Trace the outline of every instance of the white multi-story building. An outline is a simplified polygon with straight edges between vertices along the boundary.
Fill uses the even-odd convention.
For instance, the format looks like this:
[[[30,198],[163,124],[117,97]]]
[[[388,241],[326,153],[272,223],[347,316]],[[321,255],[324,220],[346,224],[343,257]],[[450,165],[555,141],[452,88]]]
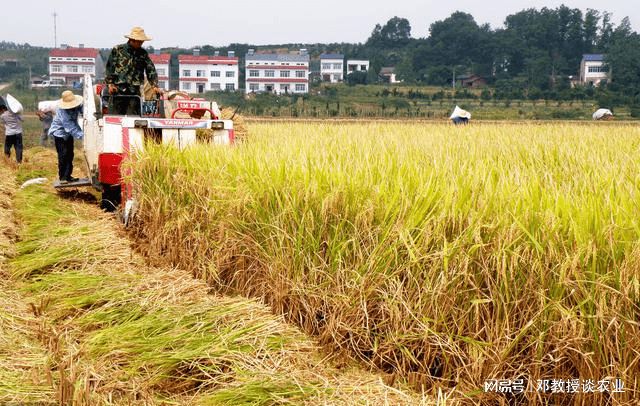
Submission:
[[[265,92],[281,94],[294,93],[308,93],[309,89],[309,56],[304,48],[297,54],[256,54],[252,49],[247,53],[245,59],[245,89],[246,93],[257,92]]]
[[[234,91],[238,89],[238,59],[231,50],[226,57],[217,55],[211,56],[189,55],[179,55],[178,59],[179,63],[179,90],[189,93],[203,93],[207,91]]]
[[[580,78],[579,82],[584,85],[590,84],[596,86],[606,82],[608,80],[609,74],[607,67],[604,60],[604,55],[600,54],[584,54],[580,66]]]
[[[369,71],[369,67],[370,65],[369,60],[362,60],[351,59],[347,60],[347,74],[358,71],[365,72]]]
[[[86,48],[81,43],[78,48],[70,47],[63,44],[60,48],[53,49],[49,53],[49,74],[51,83],[57,85],[63,85],[72,86],[74,82],[79,83],[84,75],[88,73],[92,76],[93,80],[102,79],[104,75],[104,63],[98,50],[93,48]]]
[[[149,55],[152,62],[154,63],[158,77],[158,87],[165,90],[169,91],[170,81],[170,59],[171,55],[167,53],[168,54],[151,54]]]
[[[334,83],[342,82],[344,78],[344,55],[340,54],[320,54],[320,73],[322,81]]]

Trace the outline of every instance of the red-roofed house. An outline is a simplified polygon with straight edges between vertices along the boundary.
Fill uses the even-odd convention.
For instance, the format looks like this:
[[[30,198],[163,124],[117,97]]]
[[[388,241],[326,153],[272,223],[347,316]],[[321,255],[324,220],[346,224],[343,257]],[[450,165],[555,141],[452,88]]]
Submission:
[[[158,75],[158,87],[167,91],[169,90],[170,73],[170,69],[169,67],[171,55],[167,53],[165,54],[149,54],[150,58],[154,64]]]
[[[104,74],[104,63],[98,50],[94,48],[86,48],[81,44],[78,48],[68,47],[65,44],[58,48],[51,50],[49,54],[49,75],[52,84],[65,85],[71,86],[74,82],[80,82],[85,73],[89,73],[94,80],[103,78]]]
[[[229,56],[221,56],[179,55],[178,59],[179,63],[179,90],[189,93],[203,93],[207,91],[219,91],[221,90],[234,91],[238,89],[238,58],[234,56],[233,51],[229,51]]]

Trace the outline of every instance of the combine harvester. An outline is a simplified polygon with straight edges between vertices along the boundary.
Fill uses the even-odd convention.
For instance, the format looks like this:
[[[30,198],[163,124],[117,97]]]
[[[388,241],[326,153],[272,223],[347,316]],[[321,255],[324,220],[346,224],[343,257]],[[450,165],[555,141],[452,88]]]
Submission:
[[[55,182],[54,186],[57,190],[91,186],[102,193],[101,208],[112,211],[122,208],[123,221],[127,221],[135,207],[135,197],[131,186],[123,182],[123,174],[122,162],[128,159],[135,159],[135,155],[144,149],[145,143],[152,142],[173,145],[182,150],[197,142],[227,145],[233,144],[235,138],[233,121],[220,119],[220,112],[217,103],[198,99],[189,99],[187,95],[178,93],[160,99],[144,101],[140,96],[110,96],[104,93],[101,85],[94,86],[88,73],[84,76],[83,97],[83,115],[79,120],[84,132],[83,150],[89,176],[74,182],[65,183]],[[126,116],[110,114],[108,110],[108,101],[110,97],[134,97],[140,100],[141,116]],[[196,136],[197,130],[209,136],[205,137]]]

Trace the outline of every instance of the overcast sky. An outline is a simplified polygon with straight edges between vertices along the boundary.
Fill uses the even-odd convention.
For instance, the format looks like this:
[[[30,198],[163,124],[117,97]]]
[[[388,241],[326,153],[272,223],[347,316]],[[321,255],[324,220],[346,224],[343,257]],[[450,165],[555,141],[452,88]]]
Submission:
[[[147,1],[129,0],[59,0],[52,2],[41,0],[5,1],[0,26],[0,40],[50,47],[54,46],[54,8],[57,14],[57,44],[66,43],[73,46],[82,43],[89,47],[107,48],[124,41],[123,36],[135,25],[141,25],[154,40],[145,44],[160,47],[176,46],[187,47],[202,45],[224,46],[233,43],[247,43],[256,45],[290,43],[365,42],[377,22],[383,24],[395,15],[410,20],[413,38],[427,37],[430,23],[444,19],[457,10],[472,14],[479,24],[488,23],[494,28],[502,27],[506,16],[527,8],[557,7],[561,4],[584,11],[588,8],[611,12],[615,24],[628,15],[635,31],[640,31],[640,8],[635,0],[610,0],[605,2],[593,0],[571,0],[565,1],[543,0],[530,1],[520,0],[501,0],[485,1],[469,0],[447,1],[419,0],[368,1],[356,0],[327,0],[308,2],[301,0],[269,1],[261,0],[228,1],[184,0],[151,0]]]

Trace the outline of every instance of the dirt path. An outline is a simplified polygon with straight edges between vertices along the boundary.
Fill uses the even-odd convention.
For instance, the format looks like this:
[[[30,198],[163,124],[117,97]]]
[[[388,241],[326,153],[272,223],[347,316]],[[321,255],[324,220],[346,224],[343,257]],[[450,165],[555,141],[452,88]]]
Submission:
[[[426,400],[383,384],[380,376],[363,371],[354,366],[326,360],[313,341],[256,301],[210,294],[208,286],[182,270],[148,266],[146,261],[131,249],[128,239],[114,218],[101,212],[89,194],[70,193],[61,198],[47,185],[35,185],[19,191],[13,178],[18,177],[18,184],[55,167],[55,154],[49,150],[37,150],[17,172],[0,165],[1,192],[0,219],[7,230],[0,241],[3,256],[0,292],[4,311],[0,313],[0,386],[0,402],[89,405],[110,404],[234,404],[429,404]]]

